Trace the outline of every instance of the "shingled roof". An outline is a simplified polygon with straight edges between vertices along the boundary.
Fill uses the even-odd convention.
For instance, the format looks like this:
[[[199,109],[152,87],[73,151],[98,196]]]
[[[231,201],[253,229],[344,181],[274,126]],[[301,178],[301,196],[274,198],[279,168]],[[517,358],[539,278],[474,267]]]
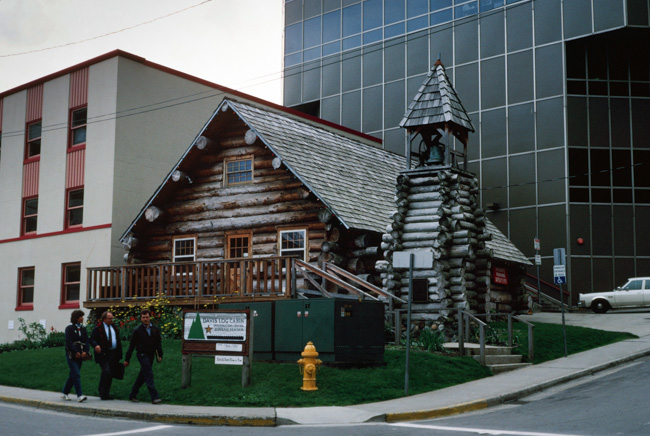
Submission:
[[[445,72],[444,65],[438,60],[429,73],[410,104],[399,126],[409,129],[421,126],[444,123],[453,123],[469,131],[476,131],[462,103]]]

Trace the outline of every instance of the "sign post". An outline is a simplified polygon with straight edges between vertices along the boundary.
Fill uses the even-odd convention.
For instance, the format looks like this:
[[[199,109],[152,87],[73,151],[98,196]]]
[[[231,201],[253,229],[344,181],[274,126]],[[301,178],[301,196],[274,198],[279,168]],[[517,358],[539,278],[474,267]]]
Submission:
[[[541,290],[540,273],[539,268],[542,263],[540,252],[540,248],[541,246],[539,238],[534,238],[534,248],[536,252],[535,257],[535,262],[537,271],[538,297],[538,303],[541,307]]]
[[[554,283],[559,286],[560,292],[560,296],[562,319],[563,336],[565,357],[568,356],[566,332],[565,315],[562,284],[566,284],[566,256],[564,248],[554,248]]]

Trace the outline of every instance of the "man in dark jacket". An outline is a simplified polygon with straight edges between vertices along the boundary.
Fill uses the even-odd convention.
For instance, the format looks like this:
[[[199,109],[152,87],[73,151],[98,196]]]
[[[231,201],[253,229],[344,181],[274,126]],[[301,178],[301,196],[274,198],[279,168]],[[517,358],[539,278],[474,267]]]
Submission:
[[[132,353],[135,348],[137,358],[140,364],[140,371],[130,393],[129,399],[134,402],[138,402],[137,395],[140,388],[143,384],[147,385],[153,404],[160,404],[161,400],[155,387],[152,368],[154,357],[160,364],[163,354],[161,340],[160,330],[151,323],[150,312],[148,308],[141,311],[141,318],[142,324],[134,329],[126,355],[124,363],[125,368],[129,365]]]
[[[102,322],[93,331],[91,335],[91,343],[95,351],[95,361],[101,367],[101,372],[98,391],[101,400],[112,400],[113,398],[110,393],[111,384],[117,367],[122,356],[122,346],[118,329],[113,325],[114,315],[110,312],[106,311],[101,316]]]

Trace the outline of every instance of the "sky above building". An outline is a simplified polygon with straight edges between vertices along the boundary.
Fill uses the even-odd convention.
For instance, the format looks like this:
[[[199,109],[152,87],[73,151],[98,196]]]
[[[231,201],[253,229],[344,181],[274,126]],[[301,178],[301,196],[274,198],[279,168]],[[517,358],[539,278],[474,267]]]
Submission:
[[[0,93],[105,53],[119,49],[191,75],[281,104],[282,79],[283,0],[0,0]]]

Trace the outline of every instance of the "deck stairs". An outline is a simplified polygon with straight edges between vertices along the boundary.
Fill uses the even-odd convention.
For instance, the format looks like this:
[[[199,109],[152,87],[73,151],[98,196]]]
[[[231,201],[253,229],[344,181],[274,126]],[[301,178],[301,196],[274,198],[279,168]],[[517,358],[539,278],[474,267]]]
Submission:
[[[501,373],[530,366],[533,364],[522,362],[522,355],[512,353],[513,347],[503,346],[498,346],[486,345],[485,350],[485,355],[486,365],[495,375]],[[480,363],[480,345],[476,343],[466,343],[464,345],[466,355],[471,356]],[[445,343],[444,347],[448,350],[455,353],[459,353],[459,345],[456,341],[452,343]]]

